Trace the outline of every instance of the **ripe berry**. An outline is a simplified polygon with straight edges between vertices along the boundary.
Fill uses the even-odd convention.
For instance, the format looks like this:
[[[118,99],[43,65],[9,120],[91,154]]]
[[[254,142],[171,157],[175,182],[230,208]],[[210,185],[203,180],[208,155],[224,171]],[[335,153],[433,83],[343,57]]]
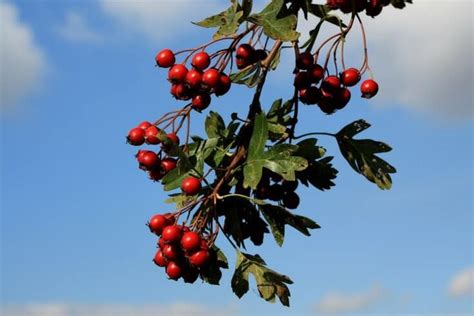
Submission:
[[[158,66],[160,67],[167,68],[173,66],[175,62],[175,58],[174,54],[171,50],[167,49],[165,49],[161,51],[156,55],[155,60]]]
[[[366,7],[366,14],[371,17],[374,17],[378,15],[382,12],[383,6],[381,0],[369,0]]]
[[[257,61],[261,61],[265,60],[268,56],[267,52],[265,50],[261,49],[257,49],[256,51],[255,49],[255,58]]]
[[[200,235],[195,232],[189,231],[191,232],[188,232],[184,233],[181,239],[181,245],[182,249],[189,252],[194,250],[200,247],[201,243],[201,239]]]
[[[149,173],[149,178],[155,182],[161,180],[163,178],[164,174],[159,168],[155,168],[151,170],[149,170],[148,175]]]
[[[290,181],[284,180],[282,183],[282,187],[285,193],[286,192],[292,192],[296,190],[298,186],[298,181]]]
[[[348,68],[341,73],[340,78],[342,85],[350,87],[355,85],[359,82],[360,78],[360,72],[355,68]]]
[[[142,129],[145,130],[149,127],[153,125],[151,123],[147,121],[144,121],[140,123],[137,127]]]
[[[159,239],[157,243],[160,249],[162,249],[167,245],[163,238],[162,237],[160,238]]]
[[[161,235],[164,228],[169,225],[169,221],[168,220],[164,215],[159,214],[152,216],[148,224],[150,231],[154,233],[159,236],[160,235]]]
[[[155,255],[153,261],[155,264],[161,267],[163,267],[167,265],[167,261],[163,254],[161,250],[158,250]]]
[[[324,76],[324,70],[321,65],[315,64],[307,71],[308,75],[308,77],[311,83],[318,83]]]
[[[169,133],[165,136],[167,136],[167,139],[173,143],[178,146],[180,142],[179,137],[175,134],[177,133]]]
[[[160,139],[158,139],[157,135],[159,134],[159,130],[156,126],[152,125],[153,126],[148,127],[145,132],[146,136],[146,142],[149,144],[158,144],[161,142]]]
[[[370,79],[363,81],[360,88],[362,95],[363,98],[371,98],[377,94],[379,88],[377,82],[371,79]]]
[[[145,132],[142,128],[138,128],[138,127],[130,130],[127,137],[127,142],[132,145],[138,146],[143,144],[145,141]]]
[[[236,57],[244,60],[249,64],[253,63],[255,50],[250,44],[243,44],[239,46],[236,51]]]
[[[177,163],[175,159],[171,158],[166,158],[162,160],[161,161],[161,168],[162,172],[166,174],[175,168]]]
[[[210,64],[210,56],[205,52],[199,52],[193,56],[192,62],[192,66],[196,69],[199,70],[203,70],[209,66]]]
[[[330,93],[334,93],[336,91],[340,88],[340,82],[338,77],[333,75],[326,77],[323,81],[321,85],[321,88],[326,91]]]
[[[172,243],[179,242],[181,238],[182,234],[182,228],[176,225],[169,225],[164,228],[162,232],[162,237],[165,243]]]
[[[279,184],[274,184],[270,186],[269,191],[269,199],[273,201],[278,201],[282,198],[283,192],[282,186]]]
[[[178,64],[176,65],[175,65],[169,70],[168,75],[168,79],[172,82],[183,82],[185,79],[188,72],[188,69],[182,64]]]
[[[296,209],[298,206],[300,202],[299,196],[294,192],[288,192],[283,196],[282,203],[284,207],[291,209]]]
[[[314,59],[311,53],[307,52],[303,52],[298,55],[296,59],[296,66],[298,69],[302,69],[307,70],[311,68],[311,65],[312,67],[314,63]]]
[[[311,84],[309,77],[307,72],[303,71],[304,72],[298,72],[295,76],[293,85],[298,89],[301,89],[309,87]]]
[[[139,163],[140,168],[144,169],[145,170],[151,170],[158,166],[160,161],[156,153],[152,151],[145,150],[140,152],[137,156],[137,160]]]
[[[211,101],[211,99],[210,95],[206,93],[201,93],[203,94],[199,94],[193,97],[192,102],[192,108],[196,110],[201,111],[207,108],[209,105]]]
[[[182,268],[175,262],[171,261],[167,264],[166,268],[166,272],[168,276],[170,279],[177,280],[181,277],[182,273]]]
[[[188,72],[185,79],[186,83],[192,88],[195,88],[200,86],[202,79],[202,77],[201,72],[193,69],[189,71]]]
[[[321,89],[321,95],[322,93],[321,99],[318,103],[319,108],[326,114],[330,114],[334,113],[336,109],[334,103],[335,103],[333,94],[329,93],[323,89]]]
[[[190,88],[186,85],[182,83],[177,83],[179,84],[172,84],[171,89],[171,93],[176,99],[181,100],[189,100],[191,97],[191,92]]]
[[[217,85],[214,89],[214,92],[216,96],[220,96],[223,95],[228,92],[231,86],[231,81],[229,77],[225,74],[221,74]]]
[[[205,71],[202,77],[202,82],[206,85],[211,88],[213,88],[217,86],[220,80],[220,74],[217,69],[212,68]]]
[[[202,250],[198,251],[189,257],[189,261],[191,265],[198,267],[202,267],[203,266],[208,262],[209,258],[209,252],[206,250]]]
[[[335,106],[337,109],[341,109],[345,107],[348,103],[350,101],[351,95],[350,91],[346,88],[341,88],[334,96]]]
[[[201,184],[200,180],[194,177],[191,176],[186,178],[182,181],[181,190],[187,195],[196,195],[201,189]]]
[[[179,249],[175,246],[171,244],[166,244],[162,249],[162,253],[165,258],[169,260],[176,260],[180,255]]]
[[[209,248],[209,247],[206,240],[205,239],[201,239],[200,249],[203,250],[208,250]]]
[[[311,87],[299,90],[299,95],[301,102],[305,104],[312,105],[318,103],[321,97],[321,90],[314,86],[311,86]]]

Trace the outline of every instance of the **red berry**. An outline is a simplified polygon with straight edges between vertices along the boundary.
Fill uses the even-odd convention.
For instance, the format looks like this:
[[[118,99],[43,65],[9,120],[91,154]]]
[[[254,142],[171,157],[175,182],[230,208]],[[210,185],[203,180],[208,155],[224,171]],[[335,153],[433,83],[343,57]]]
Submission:
[[[308,77],[311,83],[318,83],[324,76],[324,70],[321,65],[315,64],[307,71],[308,75]]]
[[[254,58],[255,49],[249,44],[243,44],[239,46],[236,51],[236,57],[244,60],[249,64],[254,63],[252,62],[251,62]]]
[[[362,95],[363,98],[371,98],[377,94],[379,88],[377,82],[371,79],[370,79],[363,81],[360,88]]]
[[[318,103],[321,97],[321,90],[314,86],[311,86],[311,87],[299,90],[299,96],[302,103],[310,105]]]
[[[184,82],[185,79],[188,72],[188,69],[182,64],[178,64],[176,65],[175,65],[169,70],[168,75],[168,79],[173,82]]]
[[[209,66],[210,64],[210,56],[205,52],[199,52],[193,56],[192,62],[192,66],[197,69],[199,70],[203,70]]]
[[[296,59],[296,64],[297,68],[307,70],[311,68],[311,65],[312,67],[314,63],[314,59],[312,54],[308,52],[303,52],[298,55]]]
[[[323,89],[330,93],[334,93],[336,91],[340,88],[340,81],[338,77],[333,75],[326,77],[323,81],[321,85],[322,89]]]
[[[369,16],[374,17],[378,15],[382,12],[383,6],[381,0],[369,0],[366,7],[366,14]]]
[[[310,86],[311,84],[308,74],[306,71],[301,71],[303,72],[298,72],[295,76],[293,85],[298,89],[306,88]]]
[[[142,129],[145,130],[149,127],[153,125],[151,123],[147,121],[144,121],[140,123],[137,127]]]
[[[130,130],[127,137],[127,142],[132,145],[138,146],[143,144],[145,141],[145,132],[142,128],[138,128],[138,127]]]
[[[167,68],[173,66],[175,62],[175,58],[174,54],[171,50],[167,49],[165,49],[161,51],[156,55],[155,60],[158,66],[160,67]]]
[[[176,263],[172,261],[171,261],[167,264],[166,268],[166,272],[169,278],[174,280],[178,280],[181,277],[182,273],[182,268]]]
[[[238,69],[242,69],[248,66],[249,64],[247,60],[242,58],[237,57],[236,60],[236,64]]]
[[[163,215],[159,214],[152,216],[148,224],[150,231],[154,233],[159,236],[162,232],[165,227],[169,225],[169,220]]]
[[[351,95],[350,90],[346,88],[342,88],[338,90],[334,96],[335,106],[337,109],[341,109],[345,107],[348,103],[350,101]]]
[[[176,84],[172,84],[170,92],[176,99],[181,100],[189,100],[191,97],[191,92],[190,88],[186,85],[182,83],[178,83]]]
[[[155,152],[146,150],[140,152],[137,157],[138,163],[139,161],[140,168],[147,170],[151,170],[158,166],[160,162],[159,158]]]
[[[171,158],[166,158],[161,161],[161,166],[162,172],[166,174],[175,168],[176,168],[177,162],[175,159]]]
[[[159,130],[156,126],[152,125],[153,126],[148,127],[145,132],[146,134],[146,142],[149,144],[158,144],[161,142],[157,136],[159,134]]]
[[[282,204],[287,208],[292,209],[296,209],[298,206],[300,202],[299,196],[294,192],[287,192],[287,193],[283,195]]]
[[[198,179],[194,177],[191,176],[186,178],[182,181],[181,190],[187,195],[196,195],[201,189],[201,181]]]
[[[355,68],[348,68],[341,73],[340,78],[342,85],[350,87],[355,85],[359,82],[360,78],[360,72]]]
[[[207,241],[205,239],[201,239],[201,243],[200,248],[202,250],[208,250],[209,248]]]
[[[182,234],[182,228],[176,225],[169,225],[164,228],[162,232],[162,237],[165,243],[170,243],[179,242],[181,238]]]
[[[219,82],[220,78],[220,74],[217,69],[212,68],[205,71],[202,77],[202,82],[209,87],[212,88],[216,87]]]
[[[231,86],[231,81],[229,77],[225,74],[221,74],[217,85],[214,89],[214,92],[216,96],[220,96],[226,94],[229,90]]]
[[[179,137],[175,134],[177,133],[169,133],[166,135],[168,140],[175,144],[177,146],[178,146],[180,142]]]
[[[195,88],[200,86],[201,85],[202,77],[201,72],[197,70],[191,69],[187,74],[185,80],[188,85],[192,88]]]
[[[155,168],[151,170],[149,170],[148,175],[149,173],[149,178],[155,182],[161,180],[163,178],[164,174],[159,168]]]
[[[255,58],[257,61],[261,61],[265,60],[268,56],[267,52],[263,49],[258,49],[256,50],[255,51]]]
[[[162,249],[167,245],[163,238],[161,238],[163,237],[159,238],[158,243],[159,248]]]
[[[180,255],[179,249],[175,246],[171,244],[167,244],[162,248],[162,252],[164,257],[169,260],[177,260]]]
[[[157,266],[163,267],[167,265],[167,261],[163,254],[161,250],[158,250],[155,255],[153,261]]]
[[[210,95],[206,93],[201,93],[203,94],[199,94],[193,97],[192,101],[192,105],[193,109],[200,111],[201,111],[207,108],[209,105],[211,101],[211,99]]]
[[[182,249],[189,252],[194,250],[200,247],[201,243],[201,239],[200,235],[195,232],[189,231],[191,232],[188,232],[184,233],[181,239],[181,245]]]
[[[209,258],[209,252],[206,250],[202,250],[198,251],[189,257],[189,261],[191,265],[198,267],[202,267],[203,266],[208,262]]]

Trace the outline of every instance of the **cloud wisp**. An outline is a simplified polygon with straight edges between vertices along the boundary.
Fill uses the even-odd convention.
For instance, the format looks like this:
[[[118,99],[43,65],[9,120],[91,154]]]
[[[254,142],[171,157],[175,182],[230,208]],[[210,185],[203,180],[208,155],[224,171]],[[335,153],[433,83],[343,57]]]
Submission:
[[[78,13],[70,11],[66,14],[64,24],[58,28],[58,33],[65,39],[72,42],[87,43],[96,42],[102,39],[101,35],[90,27],[88,23],[85,18]]]
[[[154,316],[158,315],[175,316],[186,316],[190,315],[201,316],[216,316],[227,315],[232,316],[237,314],[237,309],[233,306],[226,306],[212,307],[194,303],[184,302],[178,302],[170,304],[150,304],[146,305],[114,304],[93,304],[89,305],[83,304],[55,303],[30,304],[5,306],[1,309],[2,315],[7,316],[131,316]]]
[[[334,292],[326,295],[317,303],[316,308],[317,311],[323,313],[332,314],[364,311],[376,304],[386,296],[386,292],[378,286],[373,286],[373,287],[365,291],[358,293],[342,293]]]
[[[17,104],[21,99],[37,90],[45,73],[47,66],[45,55],[43,51],[36,42],[31,28],[26,24],[20,20],[17,8],[12,4],[5,2],[1,2],[0,5],[0,97],[0,108],[3,109],[11,107]]]
[[[462,297],[470,295],[474,292],[474,267],[469,267],[455,274],[450,281],[447,290],[448,294],[452,297]]]

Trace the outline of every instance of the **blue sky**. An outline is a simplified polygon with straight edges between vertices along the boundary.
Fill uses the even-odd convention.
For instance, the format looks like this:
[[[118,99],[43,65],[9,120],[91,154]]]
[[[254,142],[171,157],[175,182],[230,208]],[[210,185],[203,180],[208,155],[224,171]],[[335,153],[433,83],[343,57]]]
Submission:
[[[205,42],[212,34],[187,23],[218,11],[227,1],[134,2],[130,1],[24,1],[2,1],[1,126],[1,264],[2,308],[5,315],[79,316],[130,315],[182,315],[194,310],[203,314],[264,315],[316,315],[346,310],[346,314],[468,314],[474,312],[472,300],[473,264],[473,175],[472,40],[471,2],[459,2],[460,13],[455,21],[440,20],[447,7],[446,0],[429,5],[421,0],[403,12],[387,9],[385,20],[367,20],[374,69],[381,85],[380,95],[368,103],[357,98],[344,110],[328,118],[315,108],[304,108],[299,133],[319,130],[333,132],[352,121],[363,117],[373,126],[361,136],[386,141],[395,149],[383,156],[398,169],[392,190],[383,192],[354,172],[341,157],[332,139],[319,139],[334,158],[339,173],[334,190],[324,192],[300,188],[302,201],[298,212],[316,220],[323,227],[308,238],[288,229],[283,248],[279,248],[268,234],[264,247],[247,249],[263,256],[271,267],[293,278],[291,309],[259,300],[255,286],[239,301],[229,287],[232,271],[226,271],[220,287],[198,284],[191,286],[166,280],[164,273],[151,263],[156,241],[143,225],[151,214],[170,211],[160,184],[149,181],[137,167],[133,156],[137,150],[123,142],[128,130],[142,120],[152,120],[181,105],[170,98],[164,72],[154,67],[154,56],[161,48],[184,49]],[[291,61],[285,55],[281,69],[271,75],[263,96],[265,106],[277,98],[291,97]],[[236,87],[210,107],[228,117],[232,111],[245,111],[252,94],[242,87]],[[205,114],[193,114],[193,133],[203,135],[202,123]],[[235,256],[224,238],[218,242],[225,249],[233,269]],[[425,26],[417,24],[421,15],[430,17]],[[358,61],[355,52],[350,58]]]

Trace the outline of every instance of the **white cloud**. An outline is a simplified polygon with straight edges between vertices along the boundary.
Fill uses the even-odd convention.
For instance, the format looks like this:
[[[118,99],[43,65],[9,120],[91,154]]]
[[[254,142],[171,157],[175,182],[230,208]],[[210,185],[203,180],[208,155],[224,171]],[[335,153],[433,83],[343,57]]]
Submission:
[[[474,267],[470,267],[463,270],[454,275],[450,282],[448,288],[448,294],[454,297],[466,296],[473,293],[474,289]]]
[[[397,103],[409,109],[434,114],[439,117],[451,119],[473,118],[473,33],[472,2],[468,0],[459,1],[447,0],[432,1],[418,0],[403,10],[390,9],[384,10],[379,18],[372,20],[367,18],[367,25],[370,59],[375,75],[381,86],[379,99],[374,98],[374,104],[381,102],[389,104]]]
[[[64,38],[70,41],[77,42],[95,42],[101,39],[101,36],[89,26],[86,20],[79,14],[75,12],[68,12],[66,15],[64,25],[58,28],[59,34]]]
[[[187,316],[191,315],[200,316],[216,316],[227,315],[231,316],[237,314],[237,309],[233,306],[210,307],[198,304],[181,302],[171,304],[137,305],[115,304],[107,304],[85,305],[77,304],[53,303],[14,305],[6,306],[1,309],[2,315],[7,316],[131,316],[154,316],[158,315],[175,316]]]
[[[357,312],[368,308],[374,305],[380,301],[385,296],[385,292],[377,286],[373,286],[372,288],[364,292],[350,294],[333,292],[335,293],[330,293],[323,297],[316,306],[317,312],[328,313],[338,313]]]
[[[104,12],[118,21],[127,30],[137,32],[144,35],[154,41],[166,39],[172,39],[198,27],[190,24],[191,21],[198,21],[223,9],[227,4],[217,0],[164,0],[156,1],[150,0],[128,1],[100,0],[100,4]]]
[[[29,26],[20,21],[16,7],[13,5],[2,1],[0,4],[0,108],[4,109],[17,103],[23,97],[35,91],[38,87],[46,69],[46,62],[44,54],[39,46],[35,42],[33,33]]]
[[[472,119],[474,114],[473,85],[473,2],[468,0],[418,0],[401,10],[388,6],[374,19],[361,14],[367,34],[370,65],[380,86],[379,94],[368,102],[376,106],[398,105],[408,110],[448,120],[459,119]],[[345,52],[348,67],[353,66],[360,67],[363,58],[362,54],[361,33],[356,23],[348,37]],[[337,29],[326,24],[319,36],[318,44],[326,37],[335,33]],[[315,20],[301,24],[299,29],[303,34],[315,27]],[[346,22],[349,15],[341,15]],[[360,95],[354,91],[354,96]]]

